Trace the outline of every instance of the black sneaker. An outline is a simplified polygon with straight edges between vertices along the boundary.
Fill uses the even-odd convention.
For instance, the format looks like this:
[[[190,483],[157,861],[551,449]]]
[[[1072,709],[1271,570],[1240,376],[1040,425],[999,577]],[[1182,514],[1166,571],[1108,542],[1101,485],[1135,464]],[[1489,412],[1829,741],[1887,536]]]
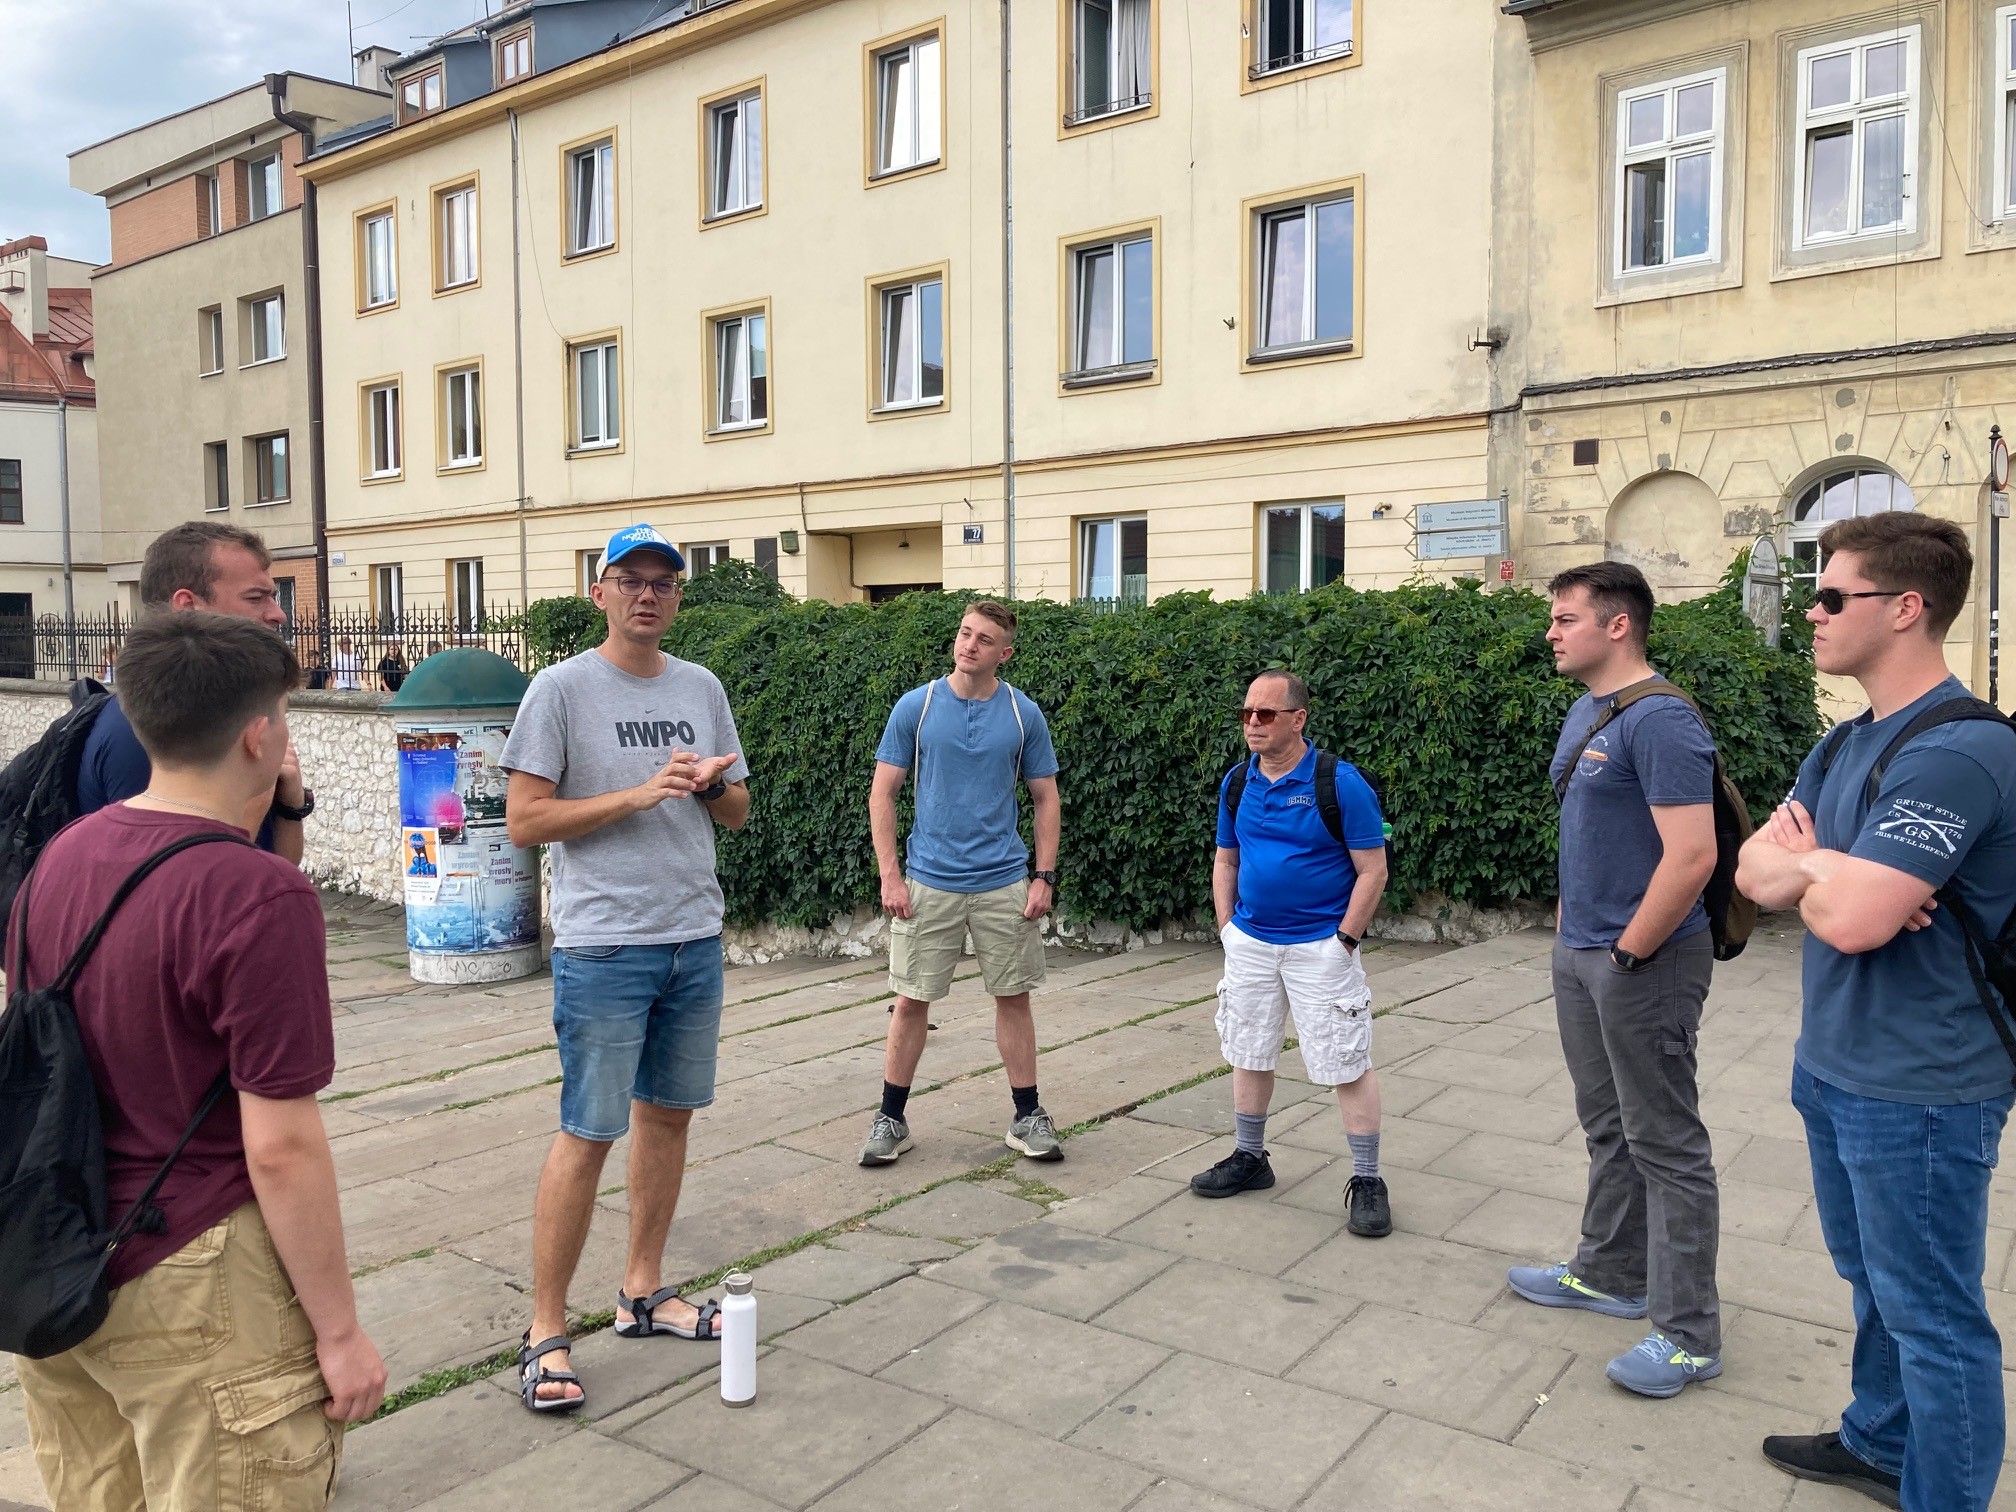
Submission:
[[[1838,1432],[1810,1436],[1768,1436],[1762,1442],[1762,1453],[1769,1462],[1797,1478],[1850,1488],[1890,1508],[1900,1508],[1901,1479],[1861,1459],[1842,1444]]]
[[[1275,1186],[1275,1177],[1265,1151],[1258,1155],[1236,1148],[1231,1154],[1206,1171],[1191,1177],[1190,1188],[1199,1195],[1210,1198],[1224,1198],[1247,1190],[1263,1190]]]
[[[1387,1185],[1382,1178],[1353,1176],[1347,1185],[1349,1213],[1348,1228],[1354,1234],[1364,1237],[1385,1237],[1393,1231]]]

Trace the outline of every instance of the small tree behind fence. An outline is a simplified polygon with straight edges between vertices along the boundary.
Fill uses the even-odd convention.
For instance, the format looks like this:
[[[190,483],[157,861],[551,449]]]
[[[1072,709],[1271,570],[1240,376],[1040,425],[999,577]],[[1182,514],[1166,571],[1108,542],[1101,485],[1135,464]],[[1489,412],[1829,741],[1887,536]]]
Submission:
[[[411,606],[397,613],[344,608],[292,618],[282,632],[295,649],[310,688],[394,691],[420,660],[447,647],[483,646],[531,672],[536,664],[528,658],[521,617],[515,605],[495,602],[477,615],[460,606]],[[0,616],[0,676],[56,681],[87,677],[116,682],[116,656],[135,621],[115,608],[103,615]]]

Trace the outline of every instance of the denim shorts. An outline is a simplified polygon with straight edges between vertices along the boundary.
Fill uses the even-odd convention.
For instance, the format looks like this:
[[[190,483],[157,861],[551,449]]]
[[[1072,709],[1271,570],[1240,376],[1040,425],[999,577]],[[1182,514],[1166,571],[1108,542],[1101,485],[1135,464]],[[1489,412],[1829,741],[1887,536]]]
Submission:
[[[675,944],[554,948],[554,1019],[561,1065],[561,1126],[565,1132],[596,1142],[611,1141],[627,1133],[632,1100],[674,1109],[696,1109],[712,1104],[724,990],[722,946],[718,936]]]

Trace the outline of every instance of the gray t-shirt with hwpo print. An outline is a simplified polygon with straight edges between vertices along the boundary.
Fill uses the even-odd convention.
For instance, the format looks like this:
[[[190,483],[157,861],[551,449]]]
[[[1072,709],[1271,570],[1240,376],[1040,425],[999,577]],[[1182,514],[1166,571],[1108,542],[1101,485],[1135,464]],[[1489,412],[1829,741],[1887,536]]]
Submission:
[[[501,760],[505,768],[554,780],[559,799],[582,799],[635,787],[662,767],[676,748],[708,757],[738,753],[723,781],[744,781],[748,774],[731,710],[720,681],[704,667],[668,656],[656,678],[632,677],[593,649],[538,672],[521,706]],[[556,947],[663,944],[708,938],[721,932],[724,904],[715,868],[714,823],[703,802],[676,796],[572,840],[552,843],[552,915]]]

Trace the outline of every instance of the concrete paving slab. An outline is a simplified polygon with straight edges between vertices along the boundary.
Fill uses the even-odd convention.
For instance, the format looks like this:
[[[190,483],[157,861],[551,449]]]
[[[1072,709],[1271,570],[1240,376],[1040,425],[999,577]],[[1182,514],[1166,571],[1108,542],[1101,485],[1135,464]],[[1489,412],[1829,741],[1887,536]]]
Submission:
[[[593,1502],[599,1512],[633,1512],[693,1475],[691,1469],[626,1444],[590,1433],[548,1446],[491,1471],[421,1504],[417,1512],[489,1512],[501,1505],[562,1507],[579,1503],[584,1486],[593,1486]]]
[[[1102,1192],[1153,1163],[1203,1143],[1205,1136],[1198,1130],[1122,1117],[1113,1118],[1066,1141],[1065,1160],[1053,1163],[1039,1173],[1043,1182],[1074,1197]]]
[[[1622,1320],[1578,1309],[1547,1308],[1526,1301],[1508,1290],[1473,1322],[1472,1326],[1566,1349],[1586,1361],[1594,1361],[1598,1367],[1636,1345],[1645,1337],[1649,1325],[1643,1320]],[[1722,1312],[1725,1333],[1743,1311],[1725,1304]]]
[[[1334,1296],[1303,1285],[1278,1281],[1203,1260],[1185,1259],[1096,1317],[1098,1326],[1271,1375],[1279,1375],[1303,1358],[1361,1305],[1353,1299]]]
[[[1307,1283],[1338,1294],[1395,1306],[1460,1323],[1471,1323],[1504,1289],[1504,1272],[1511,1258],[1491,1251],[1399,1231],[1376,1241],[1345,1233],[1331,1240],[1286,1272],[1286,1280]]]
[[[998,1303],[903,1357],[882,1372],[882,1378],[1036,1433],[1060,1439],[1169,1358],[1169,1350],[1121,1334],[1008,1303]]]
[[[819,1512],[940,1512],[951,1507],[963,1512],[1026,1512],[1034,1504],[1080,1512],[1122,1512],[1154,1478],[1146,1471],[972,1414],[955,1411],[819,1502]]]
[[[642,1512],[783,1512],[776,1503],[758,1497],[730,1483],[701,1473],[684,1482],[666,1497],[651,1503]]]
[[[1586,1195],[1588,1164],[1586,1149],[1571,1150],[1487,1133],[1473,1133],[1427,1167],[1431,1172],[1487,1185],[1580,1204]]]
[[[1810,1195],[1724,1176],[1718,1180],[1722,1232],[1774,1244],[1783,1244],[1793,1228],[1813,1204]]]
[[[1403,1069],[1411,1076],[1519,1096],[1530,1095],[1553,1075],[1553,1069],[1541,1062],[1503,1060],[1498,1057],[1448,1049],[1438,1045],[1409,1061]]]
[[[1185,1193],[1186,1199],[1162,1205],[1114,1234],[1117,1240],[1221,1262],[1268,1275],[1278,1275],[1342,1229],[1343,1219],[1333,1214],[1251,1199],[1256,1193],[1225,1199],[1208,1199]]]
[[[1454,1086],[1414,1109],[1409,1117],[1417,1121],[1452,1125],[1469,1130],[1507,1135],[1544,1144],[1552,1144],[1577,1126],[1573,1112],[1550,1104],[1470,1087]]]
[[[928,1341],[989,1305],[986,1299],[971,1292],[912,1276],[898,1281],[849,1306],[839,1308],[782,1336],[780,1346],[869,1375],[925,1346]]]
[[[808,1247],[758,1268],[752,1275],[757,1289],[768,1293],[782,1292],[839,1303],[872,1292],[911,1273],[911,1267],[872,1255],[831,1248],[822,1244]]]
[[[1851,1399],[1850,1378],[1853,1332],[1823,1327],[1754,1310],[1745,1310],[1733,1320],[1724,1320],[1724,1374],[1707,1388],[1727,1392],[1808,1415],[1837,1416]]]
[[[1403,1167],[1381,1166],[1389,1187],[1393,1223],[1397,1229],[1438,1237],[1492,1194],[1492,1189]],[[1348,1218],[1349,1162],[1340,1160],[1288,1190],[1274,1194],[1274,1202]]]
[[[1449,1084],[1395,1070],[1388,1070],[1381,1066],[1378,1071],[1383,1116],[1388,1120],[1409,1114],[1416,1107],[1444,1090]],[[1375,1021],[1376,1033],[1387,1021]]]
[[[1545,1456],[1396,1413],[1388,1415],[1303,1505],[1311,1512],[1341,1512],[1380,1508],[1434,1508],[1441,1512],[1617,1512],[1629,1501],[1634,1512],[1645,1504],[1630,1500],[1634,1490],[1628,1479],[1563,1463]]]
[[[1067,1440],[1278,1512],[1294,1506],[1378,1417],[1377,1410],[1308,1388],[1191,1355],[1178,1355],[1107,1407]]]
[[[1103,1191],[1054,1206],[1044,1221],[1093,1234],[1108,1235],[1166,1202],[1174,1201],[1188,1193],[1171,1183],[1144,1174],[1129,1176]]]
[[[1809,1153],[1803,1140],[1758,1135],[1752,1137],[1742,1151],[1720,1167],[1728,1176],[1809,1196],[1813,1186]],[[1722,1154],[1718,1147],[1718,1166]]]
[[[1367,1304],[1288,1373],[1287,1379],[1491,1438],[1510,1440],[1573,1358],[1567,1351],[1383,1306]]]
[[[1840,1279],[1828,1257],[1780,1245],[1767,1244],[1725,1233],[1720,1243],[1717,1264],[1718,1290],[1726,1300],[1786,1317],[1837,1329],[1853,1328],[1849,1284]]]
[[[1007,1229],[1040,1218],[1046,1209],[1031,1202],[993,1192],[970,1182],[949,1182],[895,1206],[870,1220],[871,1227],[888,1232],[939,1238],[956,1243],[966,1243],[993,1236]]]
[[[1444,1234],[1449,1239],[1523,1257],[1523,1263],[1553,1263],[1573,1256],[1579,1242],[1582,1204],[1498,1189]]]
[[[1174,1263],[1175,1255],[1042,1223],[1015,1228],[932,1270],[936,1280],[1081,1321],[1088,1319]]]
[[[1227,1133],[1146,1168],[1144,1175],[1187,1187],[1192,1176],[1209,1168],[1232,1153],[1235,1147],[1235,1137]],[[1331,1158],[1320,1152],[1285,1143],[1272,1143],[1273,1131],[1270,1120],[1268,1155],[1276,1176],[1277,1188],[1294,1185],[1328,1166]]]
[[[1135,1505],[1131,1512],[1255,1512],[1249,1505],[1181,1482],[1165,1478],[1158,1481]]]
[[[865,1228],[834,1236],[828,1243],[833,1247],[870,1255],[906,1266],[916,1267],[951,1258],[963,1252],[964,1246],[933,1239],[886,1233],[872,1229]]]
[[[560,1416],[535,1416],[503,1392],[465,1388],[412,1406],[388,1418],[352,1429],[345,1437],[339,1489],[333,1504],[334,1512],[406,1512],[477,1477],[584,1432],[580,1424]]]
[[[643,1422],[626,1434],[627,1442],[707,1472],[789,1508],[802,1508],[939,1417],[947,1410],[939,1402],[781,1348],[759,1363],[757,1399],[744,1409],[724,1412],[717,1398],[694,1396]]]
[[[529,1320],[530,1296],[513,1288],[500,1272],[457,1254],[438,1252],[366,1275],[354,1283],[360,1322],[379,1348],[387,1367],[389,1390],[401,1389],[442,1364],[476,1362],[515,1342]]]
[[[1230,1077],[1215,1077],[1196,1086],[1136,1107],[1128,1116],[1139,1121],[1189,1128],[1211,1135],[1230,1135],[1233,1131]],[[1277,1079],[1272,1116],[1282,1119],[1283,1129],[1313,1114],[1291,1115],[1289,1110],[1310,1099],[1318,1090],[1306,1082]]]

